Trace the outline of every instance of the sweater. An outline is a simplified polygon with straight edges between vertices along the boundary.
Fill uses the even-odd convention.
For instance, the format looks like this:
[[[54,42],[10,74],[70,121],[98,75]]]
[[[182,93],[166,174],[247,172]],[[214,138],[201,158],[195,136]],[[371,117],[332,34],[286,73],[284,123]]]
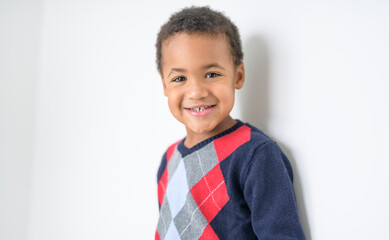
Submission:
[[[204,240],[229,239],[233,240],[270,239],[305,239],[304,233],[300,223],[293,186],[293,174],[290,162],[275,141],[253,126],[236,119],[236,124],[230,128],[189,148],[184,145],[185,138],[171,145],[164,154],[157,174],[158,188],[159,218],[155,235],[155,240],[198,239]]]

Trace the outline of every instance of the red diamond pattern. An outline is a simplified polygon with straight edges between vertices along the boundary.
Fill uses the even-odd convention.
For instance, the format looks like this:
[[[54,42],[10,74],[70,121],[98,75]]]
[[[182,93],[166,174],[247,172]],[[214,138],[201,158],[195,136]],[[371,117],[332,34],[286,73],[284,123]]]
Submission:
[[[229,200],[229,196],[228,196],[225,182],[219,165],[216,165],[212,170],[208,172],[206,176],[201,179],[190,191],[195,201],[199,207],[202,213],[208,222],[209,224],[212,220]]]

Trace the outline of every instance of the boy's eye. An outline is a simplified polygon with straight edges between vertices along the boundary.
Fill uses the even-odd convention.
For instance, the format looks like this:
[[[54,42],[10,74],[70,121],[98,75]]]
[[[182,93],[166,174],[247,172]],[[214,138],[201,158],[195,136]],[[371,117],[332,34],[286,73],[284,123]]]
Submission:
[[[179,77],[175,78],[171,81],[174,82],[181,82],[186,80],[186,78],[184,77]]]
[[[214,73],[208,73],[208,75],[207,73],[205,77],[208,78],[212,78],[220,76],[220,74]]]

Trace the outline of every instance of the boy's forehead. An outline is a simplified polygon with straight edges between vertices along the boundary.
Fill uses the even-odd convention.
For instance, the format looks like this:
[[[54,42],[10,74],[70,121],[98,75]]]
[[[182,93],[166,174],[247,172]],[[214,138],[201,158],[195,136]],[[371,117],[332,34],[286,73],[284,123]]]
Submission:
[[[223,61],[233,61],[232,55],[230,49],[229,43],[226,38],[225,34],[217,34],[195,33],[178,33],[165,40],[162,44],[162,65],[172,63],[176,64],[178,63],[184,65],[189,62],[192,66],[194,63],[202,65],[212,64],[212,59],[217,59]]]
[[[199,39],[197,38],[202,38],[207,39],[210,43],[212,40],[225,41],[228,43],[226,34],[224,33],[217,33],[211,34],[213,33],[199,32],[179,32],[172,35],[162,41],[162,47],[166,47],[171,44],[172,40],[177,40],[181,41],[185,39],[192,40]],[[177,41],[172,41],[175,42]]]

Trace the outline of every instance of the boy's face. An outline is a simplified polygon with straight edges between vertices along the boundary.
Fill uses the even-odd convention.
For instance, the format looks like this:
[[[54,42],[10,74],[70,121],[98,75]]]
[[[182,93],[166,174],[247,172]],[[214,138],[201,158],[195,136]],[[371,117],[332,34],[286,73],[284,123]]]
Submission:
[[[186,127],[188,137],[197,134],[208,135],[212,136],[215,130],[222,131],[228,120],[233,121],[229,115],[234,105],[235,89],[239,89],[243,86],[244,78],[244,70],[243,63],[238,66],[234,64],[229,45],[226,39],[223,35],[189,34],[183,33],[179,33],[165,40],[162,45],[162,72],[161,76],[164,90],[164,95],[168,97],[168,104],[171,112],[177,120],[183,123]]]

